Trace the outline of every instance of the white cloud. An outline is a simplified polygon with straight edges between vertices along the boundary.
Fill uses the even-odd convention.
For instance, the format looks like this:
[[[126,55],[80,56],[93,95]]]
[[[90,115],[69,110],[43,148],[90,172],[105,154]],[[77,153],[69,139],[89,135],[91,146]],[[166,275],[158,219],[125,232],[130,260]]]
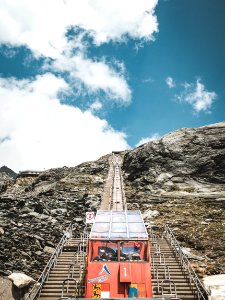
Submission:
[[[157,133],[155,133],[150,136],[145,138],[141,138],[141,140],[134,146],[136,147],[140,146],[148,142],[153,141],[160,138],[160,135]]]
[[[42,56],[50,58],[54,60],[51,66],[54,71],[69,72],[70,77],[76,80],[78,90],[82,92],[87,89],[86,93],[90,93],[103,92],[107,98],[125,103],[129,103],[131,98],[131,92],[122,69],[118,72],[103,60],[98,61],[87,58],[85,54],[88,46],[93,44],[98,45],[111,41],[122,42],[129,38],[135,39],[141,45],[146,41],[154,40],[154,33],[158,31],[158,23],[155,14],[155,10],[158,0],[116,0],[112,1],[98,0],[93,1],[87,0],[21,0],[17,1],[11,0],[0,0],[0,44],[5,44],[11,46],[19,46],[23,45],[29,48],[33,52],[35,56]],[[75,34],[68,39],[67,34],[69,29],[74,29]],[[74,49],[79,50],[79,54],[75,54]]]
[[[102,103],[98,100],[97,100],[91,104],[89,109],[94,112],[95,111],[97,111],[101,109],[102,107]]]
[[[0,42],[17,46],[21,45],[25,45],[37,54],[41,54],[55,59],[64,50],[67,45],[67,40],[65,34],[70,27],[78,27],[85,31],[92,37],[95,44],[98,45],[111,41],[122,41],[128,36],[135,39],[154,40],[153,34],[158,30],[157,19],[155,15],[155,8],[157,4],[158,0],[116,0],[112,1],[98,0],[93,1],[87,0],[37,0],[21,0],[17,1],[11,0],[1,0],[0,5]]]
[[[51,69],[62,72],[65,71],[69,72],[70,78],[75,80],[79,80],[86,88],[90,92],[95,93],[99,90],[104,92],[108,98],[113,100],[117,100],[124,103],[129,103],[131,99],[131,91],[125,79],[123,74],[124,68],[123,64],[117,65],[120,69],[120,71],[116,71],[111,67],[110,67],[103,61],[95,61],[84,57],[82,53],[75,55],[71,55],[71,53],[64,56],[62,55],[51,63],[45,66],[45,68]]]
[[[29,80],[4,79],[0,78],[0,165],[7,165],[16,171],[24,169],[39,169],[62,166],[64,165],[73,166],[81,162],[94,159],[115,149],[123,150],[129,147],[126,141],[125,133],[116,131],[105,121],[95,116],[89,111],[82,112],[80,109],[60,103],[59,94],[63,92],[68,92],[68,85],[62,78],[58,78],[51,74],[45,74],[36,77],[33,81]]]
[[[184,90],[181,94],[176,96],[176,99],[181,102],[185,102],[190,104],[197,113],[201,111],[209,112],[215,99],[216,99],[217,95],[215,92],[210,92],[206,90],[205,86],[201,83],[199,79],[198,79],[195,84],[186,83],[182,86],[184,86]]]
[[[165,81],[166,81],[167,86],[170,88],[174,88],[176,85],[172,77],[167,77]]]

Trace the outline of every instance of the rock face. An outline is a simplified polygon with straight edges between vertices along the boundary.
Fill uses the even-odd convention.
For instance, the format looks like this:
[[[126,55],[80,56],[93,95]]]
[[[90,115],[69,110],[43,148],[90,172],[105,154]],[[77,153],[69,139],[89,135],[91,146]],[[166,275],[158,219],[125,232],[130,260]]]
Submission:
[[[123,168],[125,175],[125,191],[128,203],[130,208],[135,207],[148,212],[149,217],[148,220],[157,228],[167,223],[173,228],[178,240],[182,242],[184,246],[197,250],[196,254],[205,257],[204,262],[199,263],[193,262],[193,266],[201,273],[213,274],[225,272],[225,251],[224,247],[225,243],[225,215],[224,211],[225,205],[225,121],[214,125],[193,129],[182,129],[169,134],[160,139],[145,144],[125,154]],[[152,217],[149,209],[153,210]]]
[[[12,178],[16,178],[17,174],[18,173],[16,173],[12,170],[6,166],[2,166],[0,169],[0,173],[4,173],[10,177]]]
[[[144,214],[146,222],[152,224],[155,230],[160,230],[166,222],[173,228],[174,232],[182,247],[189,248],[189,256],[193,266],[199,275],[225,273],[224,259],[225,255],[225,217],[224,213],[225,203],[225,122],[209,126],[195,129],[182,129],[167,135],[160,139],[141,146],[133,150],[122,153],[124,160],[123,164],[125,191],[129,209],[140,209]],[[64,167],[43,172],[38,177],[19,177],[15,179],[4,172],[2,179],[0,174],[0,182],[4,187],[0,192],[0,275],[8,275],[14,271],[23,272],[37,279],[67,226],[73,221],[76,225],[75,232],[79,235],[84,225],[85,211],[93,211],[99,207],[109,167],[108,160],[109,156],[105,156],[94,162],[85,163],[73,168]]]
[[[13,183],[15,178],[16,178],[17,174],[13,171],[7,167],[6,166],[2,166],[0,169],[0,192],[4,192],[7,188],[7,186]]]
[[[0,275],[8,275],[14,271],[21,271],[37,279],[57,244],[62,236],[64,231],[69,225],[72,220],[75,224],[75,231],[78,236],[84,226],[85,214],[86,211],[95,211],[100,203],[105,180],[108,170],[108,155],[94,162],[85,163],[73,168],[67,168],[53,169],[43,172],[37,178],[29,177],[19,178],[8,182],[5,189],[0,194]]]

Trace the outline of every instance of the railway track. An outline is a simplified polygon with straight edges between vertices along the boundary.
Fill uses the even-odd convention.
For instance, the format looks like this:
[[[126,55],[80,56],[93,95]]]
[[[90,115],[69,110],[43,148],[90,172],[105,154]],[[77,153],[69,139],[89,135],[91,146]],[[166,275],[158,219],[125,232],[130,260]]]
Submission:
[[[109,164],[110,166],[107,180],[105,186],[104,192],[102,198],[102,202],[100,208],[100,210],[110,210],[121,211],[126,210],[126,199],[123,186],[123,180],[121,168],[123,160],[122,159],[119,155],[115,155],[113,152],[112,155],[109,159]]]
[[[154,299],[168,299],[191,300],[206,300],[208,299],[203,286],[192,269],[187,259],[183,254],[178,242],[177,242],[170,229],[166,226],[163,237],[158,237],[151,231],[149,235],[149,240],[151,248],[151,265],[152,273],[153,295]],[[59,247],[58,252],[49,264],[48,268],[43,272],[38,290],[32,292],[25,300],[48,300],[73,299],[70,297],[82,298],[84,294],[85,260],[86,252],[86,246],[88,238],[88,232],[84,232],[79,239],[72,237],[73,228],[71,228],[64,234],[65,238]],[[122,170],[121,172],[122,160],[120,156],[113,153],[109,161],[110,165],[108,176],[106,181],[100,210],[105,210],[122,211],[126,210],[126,200],[124,192]]]

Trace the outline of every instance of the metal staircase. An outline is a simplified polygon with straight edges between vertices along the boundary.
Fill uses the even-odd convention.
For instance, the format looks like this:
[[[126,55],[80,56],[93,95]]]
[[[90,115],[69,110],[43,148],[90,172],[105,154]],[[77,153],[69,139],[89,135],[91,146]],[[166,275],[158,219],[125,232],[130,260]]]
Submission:
[[[64,234],[60,242],[40,277],[38,281],[38,285],[35,285],[25,300],[50,300],[69,299],[66,297],[83,297],[84,293],[84,278],[86,270],[86,247],[88,235],[88,231],[85,229],[80,238],[73,238],[72,235],[73,228],[71,226]]]
[[[166,224],[165,229],[162,237],[156,237],[152,232],[150,233],[151,255],[152,276],[153,290],[153,294],[154,298],[164,298],[186,300],[204,300],[208,299],[208,295],[202,284],[193,270],[187,258],[183,253],[176,239],[173,235],[169,227]]]
[[[44,285],[42,289],[41,293],[38,299],[43,300],[57,300],[61,298],[68,297],[74,297],[83,296],[84,288],[83,284],[85,272],[85,256],[86,250],[84,247],[80,252],[81,244],[81,239],[75,238],[71,238],[65,246],[57,261],[57,263],[50,273],[47,281]]]

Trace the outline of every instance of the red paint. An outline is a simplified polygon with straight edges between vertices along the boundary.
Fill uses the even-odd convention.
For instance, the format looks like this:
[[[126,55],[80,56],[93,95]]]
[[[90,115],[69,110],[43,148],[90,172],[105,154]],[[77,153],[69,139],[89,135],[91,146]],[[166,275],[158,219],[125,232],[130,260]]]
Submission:
[[[120,261],[120,270],[119,281],[122,282],[130,282],[128,283],[132,282],[131,265],[130,263],[121,263]]]
[[[102,242],[104,241],[89,240],[88,248],[87,265],[86,285],[85,298],[92,298],[92,285],[96,283],[101,283],[102,288],[109,290],[110,294],[110,298],[127,298],[129,286],[137,286],[138,294],[138,298],[148,297],[148,298],[152,297],[151,269],[150,264],[150,250],[148,241],[138,241],[139,247],[135,246],[135,241],[124,241],[124,243],[114,241]],[[100,259],[101,254],[105,261],[92,261],[95,259]]]

